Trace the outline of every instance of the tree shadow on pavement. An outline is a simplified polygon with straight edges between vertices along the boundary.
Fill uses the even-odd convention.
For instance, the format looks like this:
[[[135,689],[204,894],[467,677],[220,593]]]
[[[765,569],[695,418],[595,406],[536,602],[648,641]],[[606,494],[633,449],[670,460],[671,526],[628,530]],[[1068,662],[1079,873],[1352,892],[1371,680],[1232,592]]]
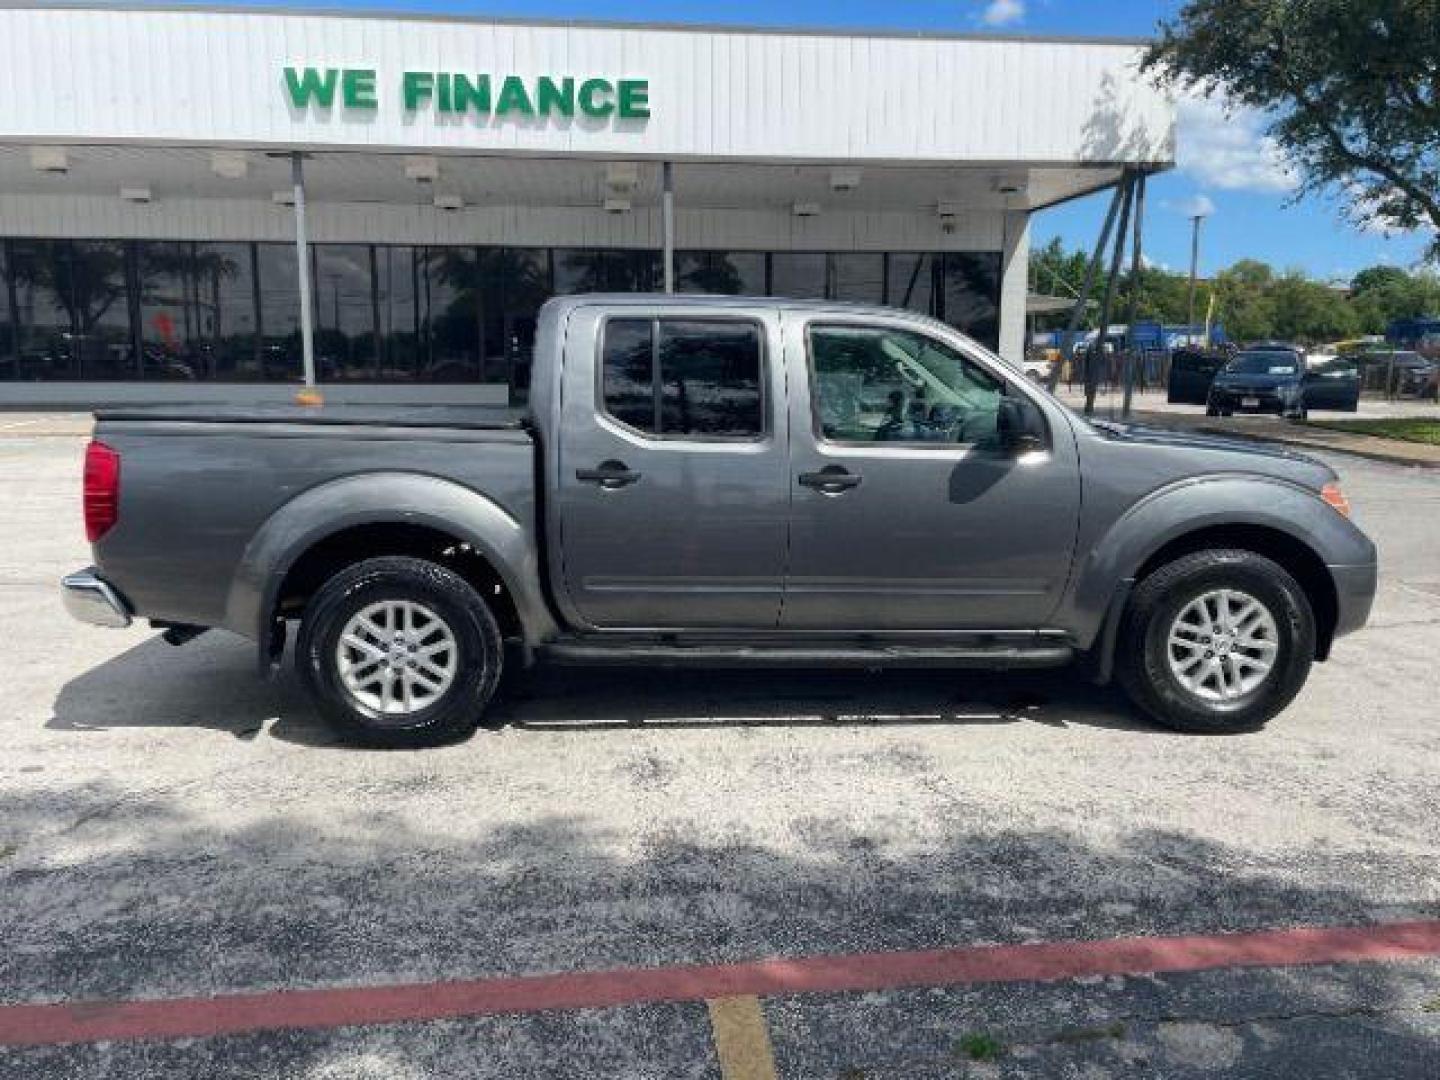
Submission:
[[[1076,725],[1127,730],[1154,729],[1115,689],[1091,686],[1080,672],[1068,669],[1006,673],[956,670],[675,670],[548,667],[508,676],[487,717],[487,724],[536,731],[605,731],[625,727],[683,730],[711,727],[967,726],[1030,722],[1060,728]],[[315,713],[288,661],[274,680],[258,677],[252,644],[214,631],[178,649],[154,637],[81,674],[61,687],[47,728],[80,732],[142,727],[203,727],[247,739],[265,733],[283,741],[314,747],[342,745]]]
[[[475,774],[469,786],[434,785],[308,798],[305,790],[255,792],[223,773],[196,787],[137,793],[112,780],[39,793],[0,788],[0,820],[15,842],[0,866],[0,995],[7,1001],[208,994],[262,988],[405,982],[1018,941],[1241,930],[1300,924],[1362,923],[1392,916],[1379,896],[1401,899],[1378,878],[1420,880],[1424,862],[1386,867],[1372,862],[1358,879],[1352,853],[1324,850],[1266,855],[1173,829],[1139,824],[1102,836],[987,819],[983,804],[940,805],[927,835],[894,835],[879,818],[867,826],[797,813],[779,843],[738,828],[722,836],[680,813],[599,822],[580,793],[553,792],[549,815],[465,824],[467,803],[507,799],[507,777]],[[1047,1075],[1090,1049],[1063,1047],[1063,1032],[1118,1016],[1237,1027],[1257,1016],[1394,1015],[1375,1054],[1375,1075],[1418,1076],[1436,1052],[1418,1019],[1416,975],[1404,966],[1333,968],[1318,989],[1300,971],[1215,977],[1199,991],[1153,979],[780,1000],[770,1004],[780,1056],[800,1062],[788,1075],[842,1075],[842,1068],[931,1060],[979,1024],[1010,1045],[1023,1040],[1051,1047],[1032,1072],[1018,1061],[1008,1075]],[[402,1076],[714,1076],[699,1009],[672,1021],[694,1025],[699,1039],[659,1037],[653,1015],[620,1009],[599,1017],[616,1031],[590,1049],[572,1040],[565,1022],[520,1038],[498,1021],[396,1026],[384,1039],[387,1050],[411,1047]],[[376,1034],[336,1031],[12,1053],[13,1075],[361,1076]],[[1177,1069],[1164,1075],[1274,1075],[1278,1042],[1259,1032],[1245,1036],[1226,1069]],[[1155,1075],[1155,1061],[1121,1057],[1105,1075]]]

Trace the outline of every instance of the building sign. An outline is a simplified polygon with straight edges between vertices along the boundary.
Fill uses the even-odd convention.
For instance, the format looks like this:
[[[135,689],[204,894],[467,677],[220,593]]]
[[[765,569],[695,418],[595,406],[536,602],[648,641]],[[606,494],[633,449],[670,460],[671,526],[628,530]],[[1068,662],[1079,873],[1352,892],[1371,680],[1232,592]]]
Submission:
[[[513,75],[500,76],[451,72],[405,71],[392,89],[406,114],[428,111],[446,115],[471,115],[479,117],[581,117],[644,120],[650,117],[648,80],[544,75],[530,78]],[[375,69],[285,67],[283,83],[287,100],[297,110],[319,109],[379,110],[383,92]]]

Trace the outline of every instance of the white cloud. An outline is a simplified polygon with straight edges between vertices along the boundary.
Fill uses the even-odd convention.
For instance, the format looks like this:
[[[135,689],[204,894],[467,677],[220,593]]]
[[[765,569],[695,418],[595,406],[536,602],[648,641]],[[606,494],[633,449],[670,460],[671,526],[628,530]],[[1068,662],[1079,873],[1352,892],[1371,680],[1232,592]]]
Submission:
[[[1215,213],[1215,204],[1205,193],[1199,193],[1177,201],[1168,201],[1163,204],[1164,207],[1186,217],[1207,217]]]
[[[981,24],[991,27],[1001,27],[1017,23],[1025,17],[1026,7],[1024,0],[990,0],[979,17]]]
[[[1227,110],[1225,101],[1218,97],[1182,96],[1177,103],[1177,165],[1180,171],[1202,185],[1223,190],[1245,190],[1279,194],[1289,193],[1298,186],[1299,177],[1273,139],[1264,134],[1265,118],[1259,111],[1239,105]]]

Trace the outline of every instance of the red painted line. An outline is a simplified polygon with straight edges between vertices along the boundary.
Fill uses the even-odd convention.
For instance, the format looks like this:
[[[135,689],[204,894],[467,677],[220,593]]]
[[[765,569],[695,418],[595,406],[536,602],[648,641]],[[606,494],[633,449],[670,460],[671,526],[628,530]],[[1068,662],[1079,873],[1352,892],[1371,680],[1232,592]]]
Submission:
[[[103,1040],[202,1037],[281,1029],[312,1029],[667,1002],[686,1002],[741,995],[769,996],[1015,981],[1049,981],[1085,976],[1188,972],[1224,968],[1406,960],[1440,956],[1440,921],[1418,921],[1357,927],[1308,928],[1200,936],[1131,938],[776,959],[724,965],[638,969],[382,986],[268,991],[214,997],[0,1006],[0,1045],[45,1045]]]

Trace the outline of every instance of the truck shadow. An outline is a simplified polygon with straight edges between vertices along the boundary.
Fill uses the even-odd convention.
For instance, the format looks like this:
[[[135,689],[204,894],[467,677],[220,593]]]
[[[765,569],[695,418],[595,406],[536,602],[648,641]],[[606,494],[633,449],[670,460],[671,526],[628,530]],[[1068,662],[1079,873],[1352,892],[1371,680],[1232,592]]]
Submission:
[[[487,717],[486,725],[541,733],[549,731],[676,730],[736,727],[982,726],[1030,722],[1062,729],[1073,725],[1128,730],[1150,726],[1117,691],[1088,684],[1079,673],[1068,670],[1002,673],[947,670],[694,670],[545,668],[508,676]],[[289,662],[273,681],[256,676],[253,646],[223,633],[211,633],[177,650],[153,637],[70,680],[61,688],[46,726],[55,731],[99,731],[143,727],[203,727],[246,739],[267,736],[307,746],[341,746],[314,710]]]

